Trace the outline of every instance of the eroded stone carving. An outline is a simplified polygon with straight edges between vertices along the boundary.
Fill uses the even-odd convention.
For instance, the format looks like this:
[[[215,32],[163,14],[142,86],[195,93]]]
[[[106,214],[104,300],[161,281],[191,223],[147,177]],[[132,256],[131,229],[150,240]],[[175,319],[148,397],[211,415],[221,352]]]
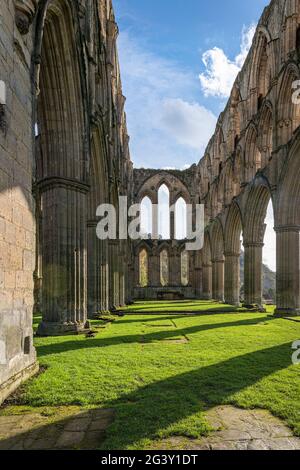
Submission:
[[[19,30],[22,35],[27,34],[36,12],[38,0],[15,0],[16,16],[16,23]]]

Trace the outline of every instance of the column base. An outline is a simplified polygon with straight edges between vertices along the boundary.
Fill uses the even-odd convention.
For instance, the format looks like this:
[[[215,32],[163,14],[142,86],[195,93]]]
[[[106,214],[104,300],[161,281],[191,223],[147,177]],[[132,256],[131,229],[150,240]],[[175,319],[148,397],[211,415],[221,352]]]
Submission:
[[[81,323],[76,324],[70,323],[58,323],[46,322],[42,321],[39,326],[36,335],[41,337],[54,336],[61,336],[75,334],[83,333],[89,329],[87,324]]]
[[[91,319],[96,320],[102,319],[100,318],[103,317],[111,315],[111,312],[108,310],[101,310],[92,314]]]
[[[252,310],[259,313],[266,313],[266,309],[261,305],[255,304],[244,304],[246,303],[242,304],[242,307],[248,310]]]
[[[276,308],[274,315],[276,317],[299,317],[300,315],[300,307],[299,309],[293,308]]]
[[[241,303],[237,301],[231,300],[230,299],[228,300],[229,299],[225,300],[225,304],[231,305],[235,307],[240,307]]]

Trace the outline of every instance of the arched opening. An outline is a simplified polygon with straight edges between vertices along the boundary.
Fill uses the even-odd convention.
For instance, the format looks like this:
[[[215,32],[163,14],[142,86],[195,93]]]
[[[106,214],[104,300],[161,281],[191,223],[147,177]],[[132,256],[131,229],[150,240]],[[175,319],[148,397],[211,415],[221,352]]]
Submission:
[[[72,12],[72,3],[64,1],[54,0],[48,6],[43,26],[42,42],[40,51],[41,63],[36,69],[36,78],[40,92],[37,98],[36,115],[39,144],[36,155],[36,171],[37,187],[36,196],[40,225],[38,245],[38,264],[42,281],[42,305],[43,321],[39,329],[39,334],[61,332],[66,328],[70,331],[82,328],[86,320],[87,307],[86,303],[87,291],[87,196],[89,189],[87,182],[87,142],[85,142],[86,130],[82,76],[80,69],[81,61],[77,48],[76,27]]]
[[[175,205],[175,239],[178,240],[183,240],[187,238],[187,205],[185,201],[181,196],[177,201]]]
[[[299,183],[300,177],[300,147],[298,139],[291,149],[280,178],[281,182],[278,188],[278,194],[275,207],[276,247],[277,257],[276,255],[277,283],[276,287],[277,307],[277,313],[285,315],[300,315],[300,213],[300,187]]]
[[[244,251],[245,249],[245,303],[247,306],[254,305],[262,306],[264,299],[264,267],[263,265],[264,243],[267,247],[271,241],[265,238],[267,212],[271,197],[270,189],[266,180],[262,178],[258,178],[254,183],[252,188],[249,194],[247,204],[245,208]]]
[[[147,196],[142,199],[141,204],[141,214],[140,218],[141,222],[141,236],[144,238],[151,238],[153,231],[152,222],[153,212],[152,203],[149,197],[148,198]]]
[[[257,143],[258,137],[256,129],[252,124],[249,129],[247,133],[245,149],[245,171],[246,181],[248,182],[252,181],[256,174],[259,169],[261,169],[261,154],[258,147]]]
[[[244,293],[244,278],[243,274],[244,270],[244,253],[241,254],[242,226],[242,219],[239,206],[234,202],[230,207],[227,218],[225,228],[225,302],[234,305],[239,305],[241,299]]]
[[[257,105],[257,109],[260,110],[264,99],[268,92],[270,84],[270,73],[268,61],[268,57],[267,48],[268,48],[267,39],[263,34],[260,34],[258,47],[259,59],[256,65],[257,69],[257,98],[258,100]]]
[[[184,287],[188,286],[189,282],[189,254],[186,250],[181,253],[181,283]]]
[[[159,187],[158,193],[158,234],[160,239],[166,240],[170,240],[170,193],[168,187],[164,184]]]
[[[164,287],[168,286],[169,282],[169,258],[168,251],[165,249],[161,251],[160,256],[160,282],[162,287]]]
[[[295,82],[299,79],[299,73],[298,69],[295,65],[291,65],[285,72],[284,76],[281,83],[278,101],[278,145],[286,145],[292,137],[293,134],[300,125],[300,106],[294,100],[294,93],[296,93],[296,97],[298,100],[298,85],[295,89]]]
[[[260,121],[259,130],[259,137],[261,153],[261,158],[262,162],[261,165],[263,169],[268,163],[271,157],[273,149],[273,128],[272,115],[272,111],[270,107],[266,105],[263,110]]]
[[[263,301],[268,304],[276,304],[276,233],[274,229],[275,225],[274,218],[274,213],[272,200],[270,199],[267,209],[265,220],[265,232],[264,236],[263,259],[264,266],[263,267]]]
[[[224,260],[225,262],[224,253],[224,241],[223,228],[221,223],[219,219],[216,219],[213,223],[211,230],[211,238],[212,260],[212,282],[213,298],[218,301],[224,302]]]
[[[144,288],[148,286],[149,282],[148,272],[149,272],[148,258],[148,254],[146,250],[147,249],[142,249],[139,254],[139,281],[140,287]]]

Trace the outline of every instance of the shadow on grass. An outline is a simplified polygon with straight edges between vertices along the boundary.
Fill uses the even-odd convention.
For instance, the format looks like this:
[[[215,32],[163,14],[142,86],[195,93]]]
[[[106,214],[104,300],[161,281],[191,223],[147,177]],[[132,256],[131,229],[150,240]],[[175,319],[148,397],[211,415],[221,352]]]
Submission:
[[[191,421],[198,433],[205,434],[208,429],[203,417],[199,417],[199,413],[216,405],[234,402],[234,395],[250,386],[257,384],[260,380],[290,366],[290,343],[281,345],[232,358],[222,362],[190,371],[141,387],[133,392],[122,396],[116,400],[112,400],[109,405],[116,410],[116,418],[113,424],[108,428],[105,441],[101,444],[101,439],[94,444],[94,448],[121,450],[138,446],[141,441],[154,440],[167,434],[180,435],[187,434],[187,429],[191,430],[191,423],[185,428],[184,420],[198,414],[198,420]],[[13,443],[12,438],[1,441],[1,448],[11,448]],[[16,435],[17,440],[24,440],[30,438],[31,432]],[[47,428],[43,427],[43,435],[47,436]]]
[[[116,346],[119,344],[129,344],[142,342],[147,343],[169,340],[175,337],[183,336],[187,337],[198,332],[212,330],[220,328],[228,328],[244,326],[250,326],[271,321],[274,319],[266,316],[263,318],[242,320],[235,322],[212,323],[201,325],[196,325],[192,327],[176,328],[166,331],[167,330],[153,332],[146,334],[142,334],[115,336],[83,340],[73,340],[38,346],[36,346],[39,357],[42,357],[53,354],[57,354],[74,350],[93,348],[100,348],[112,346]]]
[[[255,384],[264,378],[291,365],[290,352],[290,343],[236,357],[223,362],[191,371],[148,385],[122,397],[116,402],[111,402],[110,406],[117,408],[117,419],[109,429],[107,437],[102,449],[126,449],[143,440],[153,440],[164,436],[164,431],[168,430],[171,435],[182,435],[186,433],[184,421],[189,417],[217,405],[232,402],[234,405],[234,395],[239,392]],[[195,428],[204,434],[208,431],[202,418],[195,422]]]

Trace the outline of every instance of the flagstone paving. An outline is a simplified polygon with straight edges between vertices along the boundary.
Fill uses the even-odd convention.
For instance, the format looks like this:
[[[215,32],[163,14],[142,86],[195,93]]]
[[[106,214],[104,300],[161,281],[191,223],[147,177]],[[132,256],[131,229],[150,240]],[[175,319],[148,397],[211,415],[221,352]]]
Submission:
[[[26,413],[18,415],[0,416],[0,450],[15,450],[80,449],[98,449],[105,438],[105,430],[113,422],[114,416],[113,410],[107,409],[97,409],[80,411],[80,407],[59,407],[53,414],[42,411],[34,413]],[[263,410],[242,410],[229,406],[219,406],[207,412],[207,418],[214,430],[208,437],[195,440],[181,437],[175,437],[152,443],[151,448],[163,450],[295,450],[300,450],[300,439],[293,436],[292,432],[282,421]]]
[[[32,450],[61,449],[98,449],[105,437],[105,431],[113,420],[114,412],[109,409],[99,409],[79,411],[78,409],[70,407],[65,408],[61,407],[52,416],[52,411],[48,416],[44,416],[44,412],[26,414],[9,416],[0,416],[0,450]]]
[[[211,425],[216,430],[207,437],[195,440],[177,437],[168,439],[162,442],[157,443],[157,449],[211,450],[300,450],[300,439],[294,436],[292,432],[283,422],[266,411],[260,410],[243,410],[228,406],[219,406],[207,412],[207,418]]]

